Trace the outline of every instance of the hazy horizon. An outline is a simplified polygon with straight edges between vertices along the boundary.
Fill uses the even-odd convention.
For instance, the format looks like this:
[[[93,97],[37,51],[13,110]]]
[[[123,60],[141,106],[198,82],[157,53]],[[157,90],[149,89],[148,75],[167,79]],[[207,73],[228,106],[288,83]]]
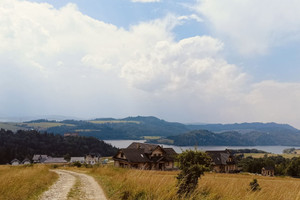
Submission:
[[[284,2],[268,0],[263,2],[256,0],[237,1],[233,0],[118,0],[114,1],[78,0],[0,0],[0,118],[53,115],[64,116],[72,116],[87,119],[99,117],[155,116],[164,120],[185,123],[216,123],[273,122],[292,125],[299,128],[300,103],[300,61],[298,57],[300,50],[300,2],[292,0]]]

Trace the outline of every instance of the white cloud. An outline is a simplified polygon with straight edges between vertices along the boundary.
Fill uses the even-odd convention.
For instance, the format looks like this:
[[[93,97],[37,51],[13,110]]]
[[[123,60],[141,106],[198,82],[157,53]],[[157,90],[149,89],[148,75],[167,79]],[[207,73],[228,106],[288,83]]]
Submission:
[[[160,0],[131,0],[131,2],[139,2],[143,3],[156,2],[160,2]]]
[[[205,18],[207,23],[216,33],[220,37],[225,40],[227,45],[231,44],[242,54],[247,55],[266,54],[273,47],[284,45],[290,42],[299,42],[300,37],[299,33],[300,29],[300,2],[296,0],[289,0],[285,1],[275,0],[245,0],[241,1],[235,0],[225,0],[221,1],[215,0],[198,0],[198,4],[194,8]]]
[[[222,56],[224,45],[222,41],[209,36],[197,36],[176,41],[172,32],[173,27],[183,22],[180,18],[170,15],[164,18],[142,23],[132,26],[127,30],[94,19],[82,14],[74,4],[69,4],[60,9],[54,9],[50,4],[41,4],[15,0],[2,0],[0,4],[0,72],[0,115],[33,115],[56,114],[85,117],[97,116],[109,117],[122,117],[130,115],[156,115],[163,118],[179,121],[217,122],[266,121],[285,121],[300,125],[295,119],[300,112],[297,108],[293,109],[300,100],[300,87],[298,83],[282,83],[270,81],[252,84],[248,75],[243,72],[238,66],[228,63]],[[282,110],[278,105],[283,105]]]

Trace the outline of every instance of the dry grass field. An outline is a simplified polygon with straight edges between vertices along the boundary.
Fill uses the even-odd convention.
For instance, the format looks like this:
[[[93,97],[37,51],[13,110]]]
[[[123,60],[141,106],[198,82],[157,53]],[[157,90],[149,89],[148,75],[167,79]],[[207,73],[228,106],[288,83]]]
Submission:
[[[295,200],[300,199],[300,179],[291,178],[289,177],[263,177],[258,175],[246,174],[226,174],[206,173],[199,181],[199,186],[196,191],[192,194],[190,198],[185,198],[183,199],[228,200]],[[109,199],[114,200],[122,199],[157,200],[174,200],[179,198],[176,195],[176,176],[178,172],[147,171],[123,169],[107,166],[105,167],[101,167],[89,169],[83,168],[74,169],[76,170],[85,171],[96,178],[97,181],[101,184]],[[250,189],[249,184],[255,177],[262,188],[260,191],[253,192],[248,189]]]
[[[300,155],[300,154],[269,154],[271,153],[267,154],[267,155],[268,157],[273,156],[283,156],[284,158],[288,158],[299,157]],[[261,158],[265,156],[266,154],[262,153],[244,153],[245,158],[246,157],[251,156],[254,158]]]
[[[30,200],[37,199],[40,194],[44,191],[47,190],[50,185],[55,182],[58,176],[55,172],[50,172],[47,166],[41,165],[36,165],[32,166],[0,166],[0,199],[7,200]]]

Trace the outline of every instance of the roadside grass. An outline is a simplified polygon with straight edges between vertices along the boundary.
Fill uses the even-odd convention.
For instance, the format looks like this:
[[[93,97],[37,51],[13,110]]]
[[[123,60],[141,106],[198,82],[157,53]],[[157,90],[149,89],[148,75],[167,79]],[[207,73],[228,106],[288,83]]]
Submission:
[[[244,157],[247,157],[252,156],[254,158],[261,158],[265,156],[266,154],[268,157],[273,156],[283,156],[284,158],[288,158],[299,157],[300,155],[300,154],[273,154],[267,153],[269,154],[263,153],[244,153]]]
[[[247,200],[266,200],[273,199],[280,200],[295,199],[300,198],[300,179],[291,178],[289,177],[264,177],[259,175],[249,174],[228,174],[206,173],[199,180],[199,185],[195,192],[188,198],[183,198],[189,200],[195,199],[214,200]],[[117,168],[110,166],[99,166],[101,167],[87,168],[69,168],[69,169],[87,173],[91,175],[99,182],[109,199],[114,200],[125,199],[132,200],[136,199],[143,200],[175,200],[179,199],[176,193],[176,177],[178,171],[167,172],[163,171],[146,171],[129,169]],[[259,191],[251,192],[249,184],[254,178],[257,179],[259,184],[262,189]]]
[[[0,166],[0,199],[9,200],[34,200],[45,191],[57,180],[58,176],[56,173],[49,171],[49,167],[42,165],[34,165],[12,166],[8,166],[2,165],[4,166]]]

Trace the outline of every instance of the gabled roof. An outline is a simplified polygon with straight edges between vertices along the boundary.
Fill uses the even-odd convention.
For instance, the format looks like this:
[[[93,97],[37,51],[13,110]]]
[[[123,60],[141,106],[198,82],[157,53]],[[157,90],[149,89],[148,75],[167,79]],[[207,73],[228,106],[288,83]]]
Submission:
[[[151,144],[143,143],[134,142],[128,146],[127,149],[144,149],[145,154],[146,153],[150,153],[155,149],[160,146],[155,144]]]
[[[206,151],[206,152],[211,158],[214,164],[219,165],[224,165],[229,164],[229,157],[231,157],[232,156],[228,150],[223,150],[225,151]],[[234,163],[233,160],[232,163]]]
[[[166,153],[165,155],[165,159],[168,161],[174,161],[174,160],[178,154],[177,154],[173,148],[163,148]]]
[[[118,152],[120,153],[120,152],[124,154],[126,158],[127,161],[130,162],[137,163],[150,162],[149,158],[148,157],[144,152],[144,149],[122,149]]]
[[[12,163],[16,162],[20,163],[21,162],[17,159],[14,159],[10,162]]]
[[[26,162],[32,163],[31,162],[28,158],[26,158],[22,161],[22,165],[23,164]]]

